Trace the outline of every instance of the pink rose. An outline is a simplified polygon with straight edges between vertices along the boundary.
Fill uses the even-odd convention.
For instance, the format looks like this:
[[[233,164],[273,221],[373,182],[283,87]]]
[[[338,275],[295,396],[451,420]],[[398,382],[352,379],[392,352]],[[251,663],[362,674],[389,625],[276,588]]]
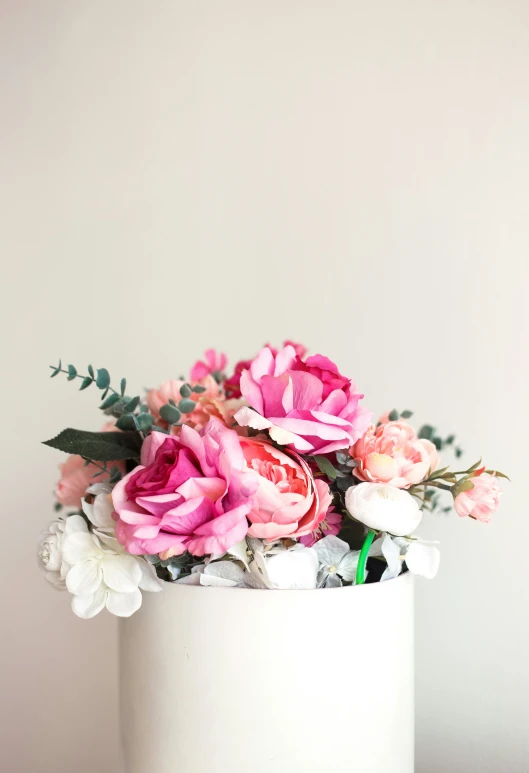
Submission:
[[[358,465],[354,470],[354,475],[363,481],[387,483],[400,488],[406,488],[423,480],[427,475],[429,470],[435,470],[439,462],[437,451],[433,443],[428,440],[418,438],[414,429],[404,421],[390,421],[376,426],[371,426],[363,437],[348,451]]]
[[[241,398],[240,383],[242,372],[250,368],[252,360],[242,360],[237,363],[233,374],[224,381],[224,387],[227,397],[236,398]],[[293,347],[297,356],[301,358],[305,356],[307,349],[304,345],[286,340],[283,345],[284,348],[289,345]],[[278,354],[278,350],[266,343],[266,347],[270,349],[274,357]]]
[[[497,510],[502,492],[499,485],[496,477],[487,473],[483,473],[476,477],[472,477],[473,488],[459,493],[454,500],[454,507],[458,515],[462,517],[468,516],[477,520],[484,522],[489,522],[492,514]]]
[[[342,520],[341,514],[334,511],[332,506],[327,512],[323,521],[318,526],[318,527],[307,535],[301,537],[299,541],[306,547],[311,547],[322,538],[328,536],[337,536],[341,528]]]
[[[248,532],[250,536],[271,541],[285,537],[296,539],[315,530],[325,517],[332,502],[332,496],[328,485],[324,481],[314,478],[306,462],[296,454],[287,454],[277,449],[269,442],[255,438],[240,438],[240,442],[247,464],[258,476],[258,488],[248,515],[251,525]]]
[[[101,472],[101,468],[93,464],[85,465],[85,461],[80,455],[70,455],[64,463],[60,465],[61,476],[55,492],[58,502],[64,506],[81,509],[82,501],[88,487],[96,482],[103,482],[110,477],[110,473]],[[107,462],[108,471],[113,467],[118,467],[123,474],[126,464],[122,461]],[[106,422],[101,431],[118,431],[113,422]],[[99,473],[98,478],[92,478]]]
[[[371,414],[358,405],[363,395],[357,393],[351,381],[341,376],[333,362],[320,355],[311,356],[304,361],[299,358],[292,346],[286,346],[275,357],[269,348],[265,346],[252,362],[250,368],[241,374],[241,393],[251,407],[243,407],[234,416],[240,425],[268,431],[274,441],[305,454],[324,454],[346,448],[363,435],[371,419]]]
[[[191,413],[182,415],[182,422],[196,429],[202,429],[212,417],[220,420],[228,427],[234,422],[233,418],[241,403],[235,400],[226,400],[223,391],[215,379],[211,375],[207,375],[193,384],[205,387],[206,391],[202,393],[192,393],[190,398],[196,402],[196,407]],[[161,385],[158,389],[150,389],[145,399],[150,412],[153,416],[157,425],[167,427],[166,423],[160,418],[159,409],[171,399],[177,404],[182,398],[180,391],[185,382],[181,380],[169,380]]]
[[[258,486],[255,474],[248,472],[237,434],[213,418],[201,433],[187,426],[182,426],[178,438],[157,432],[151,433],[142,445],[141,464],[116,485],[112,493],[114,507],[117,514],[116,535],[119,542],[132,554],[160,554],[164,559],[188,551],[194,555],[222,553],[244,538],[248,530],[247,515],[252,507],[252,496]]]
[[[207,350],[204,354],[205,361],[197,361],[191,370],[190,378],[193,383],[197,383],[209,375],[222,372],[225,368],[227,364],[227,358],[225,354],[216,352],[216,350],[211,348]]]

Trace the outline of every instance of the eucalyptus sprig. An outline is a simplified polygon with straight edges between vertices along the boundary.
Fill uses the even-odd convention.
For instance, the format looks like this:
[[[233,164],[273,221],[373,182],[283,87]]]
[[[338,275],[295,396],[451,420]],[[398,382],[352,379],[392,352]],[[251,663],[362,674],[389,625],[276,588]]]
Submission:
[[[165,404],[161,406],[159,413],[161,418],[167,425],[169,433],[172,426],[181,426],[182,415],[191,413],[196,409],[197,401],[192,399],[193,394],[203,394],[207,389],[201,385],[192,385],[186,382],[179,388],[181,398],[177,404],[172,398]],[[154,428],[158,431],[165,431],[165,428],[158,427]]]

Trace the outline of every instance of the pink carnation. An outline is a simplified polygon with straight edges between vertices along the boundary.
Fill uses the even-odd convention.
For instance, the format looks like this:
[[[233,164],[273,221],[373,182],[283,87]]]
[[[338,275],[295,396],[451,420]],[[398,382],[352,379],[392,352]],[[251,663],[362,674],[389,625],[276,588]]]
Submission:
[[[225,368],[227,364],[227,356],[223,353],[216,352],[216,350],[211,348],[205,351],[204,355],[205,361],[197,361],[191,370],[190,378],[193,383],[197,383],[209,375],[222,372]]]
[[[265,347],[252,362],[248,370],[243,371],[241,378],[241,393],[251,407],[243,407],[234,416],[240,425],[268,431],[272,439],[303,454],[324,454],[346,448],[363,435],[371,419],[371,414],[358,404],[363,395],[357,393],[353,383],[341,375],[333,362],[321,355],[310,356],[304,361],[297,356],[294,348],[288,345],[274,356],[270,348]]]
[[[184,425],[177,438],[153,431],[143,443],[141,455],[141,464],[115,486],[112,495],[114,507],[117,514],[116,535],[119,542],[132,554],[160,554],[164,559],[188,551],[194,555],[223,553],[245,537],[248,530],[247,515],[252,507],[252,497],[257,487],[256,476],[245,469],[246,465],[237,434],[213,418],[201,433]]]
[[[354,475],[362,481],[385,483],[401,488],[407,488],[422,481],[427,475],[429,470],[435,470],[439,462],[437,451],[433,443],[425,439],[419,439],[414,429],[404,421],[388,421],[377,426],[371,426],[360,440],[348,451],[358,465],[354,470]]]
[[[327,512],[324,519],[315,530],[306,535],[301,537],[299,541],[306,547],[310,547],[324,537],[329,536],[335,536],[340,532],[342,521],[342,517],[340,513],[335,512],[332,506]]]
[[[269,442],[255,438],[241,438],[240,441],[247,464],[258,476],[258,488],[248,515],[251,525],[248,533],[251,536],[270,541],[285,537],[296,539],[315,530],[325,517],[332,502],[332,496],[328,485],[324,481],[314,478],[310,469],[306,462],[295,453],[287,454],[277,449]]]
[[[484,522],[489,522],[492,514],[496,511],[499,505],[500,497],[502,493],[496,477],[487,473],[483,473],[477,477],[472,478],[473,488],[459,493],[454,500],[454,507],[458,515],[462,517],[468,516],[477,520]]]

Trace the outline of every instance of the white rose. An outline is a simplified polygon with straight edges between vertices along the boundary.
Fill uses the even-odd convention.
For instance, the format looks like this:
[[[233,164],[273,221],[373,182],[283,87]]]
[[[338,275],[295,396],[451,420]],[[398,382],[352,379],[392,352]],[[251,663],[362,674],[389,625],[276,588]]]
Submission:
[[[413,532],[419,524],[422,518],[422,513],[416,500],[406,491],[388,484],[363,482],[348,489],[345,496],[346,509],[352,517],[375,531],[383,531],[396,536],[406,536]]]
[[[49,524],[48,529],[42,533],[38,546],[38,558],[40,568],[44,571],[46,579],[56,588],[62,590],[66,589],[66,579],[70,566],[64,557],[63,544],[65,536],[78,530],[86,530],[86,525],[82,517],[75,515],[69,517],[61,516]]]

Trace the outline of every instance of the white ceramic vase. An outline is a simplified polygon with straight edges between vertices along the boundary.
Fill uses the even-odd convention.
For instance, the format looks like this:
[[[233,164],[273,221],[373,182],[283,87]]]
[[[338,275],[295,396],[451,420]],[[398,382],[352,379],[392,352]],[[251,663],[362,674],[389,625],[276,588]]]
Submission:
[[[361,586],[311,591],[282,591],[167,585],[161,593],[144,595],[142,608],[130,618],[120,620],[120,690],[122,739],[126,773],[322,773],[333,770],[367,773],[413,773],[414,745],[413,581],[409,572],[393,580]]]

